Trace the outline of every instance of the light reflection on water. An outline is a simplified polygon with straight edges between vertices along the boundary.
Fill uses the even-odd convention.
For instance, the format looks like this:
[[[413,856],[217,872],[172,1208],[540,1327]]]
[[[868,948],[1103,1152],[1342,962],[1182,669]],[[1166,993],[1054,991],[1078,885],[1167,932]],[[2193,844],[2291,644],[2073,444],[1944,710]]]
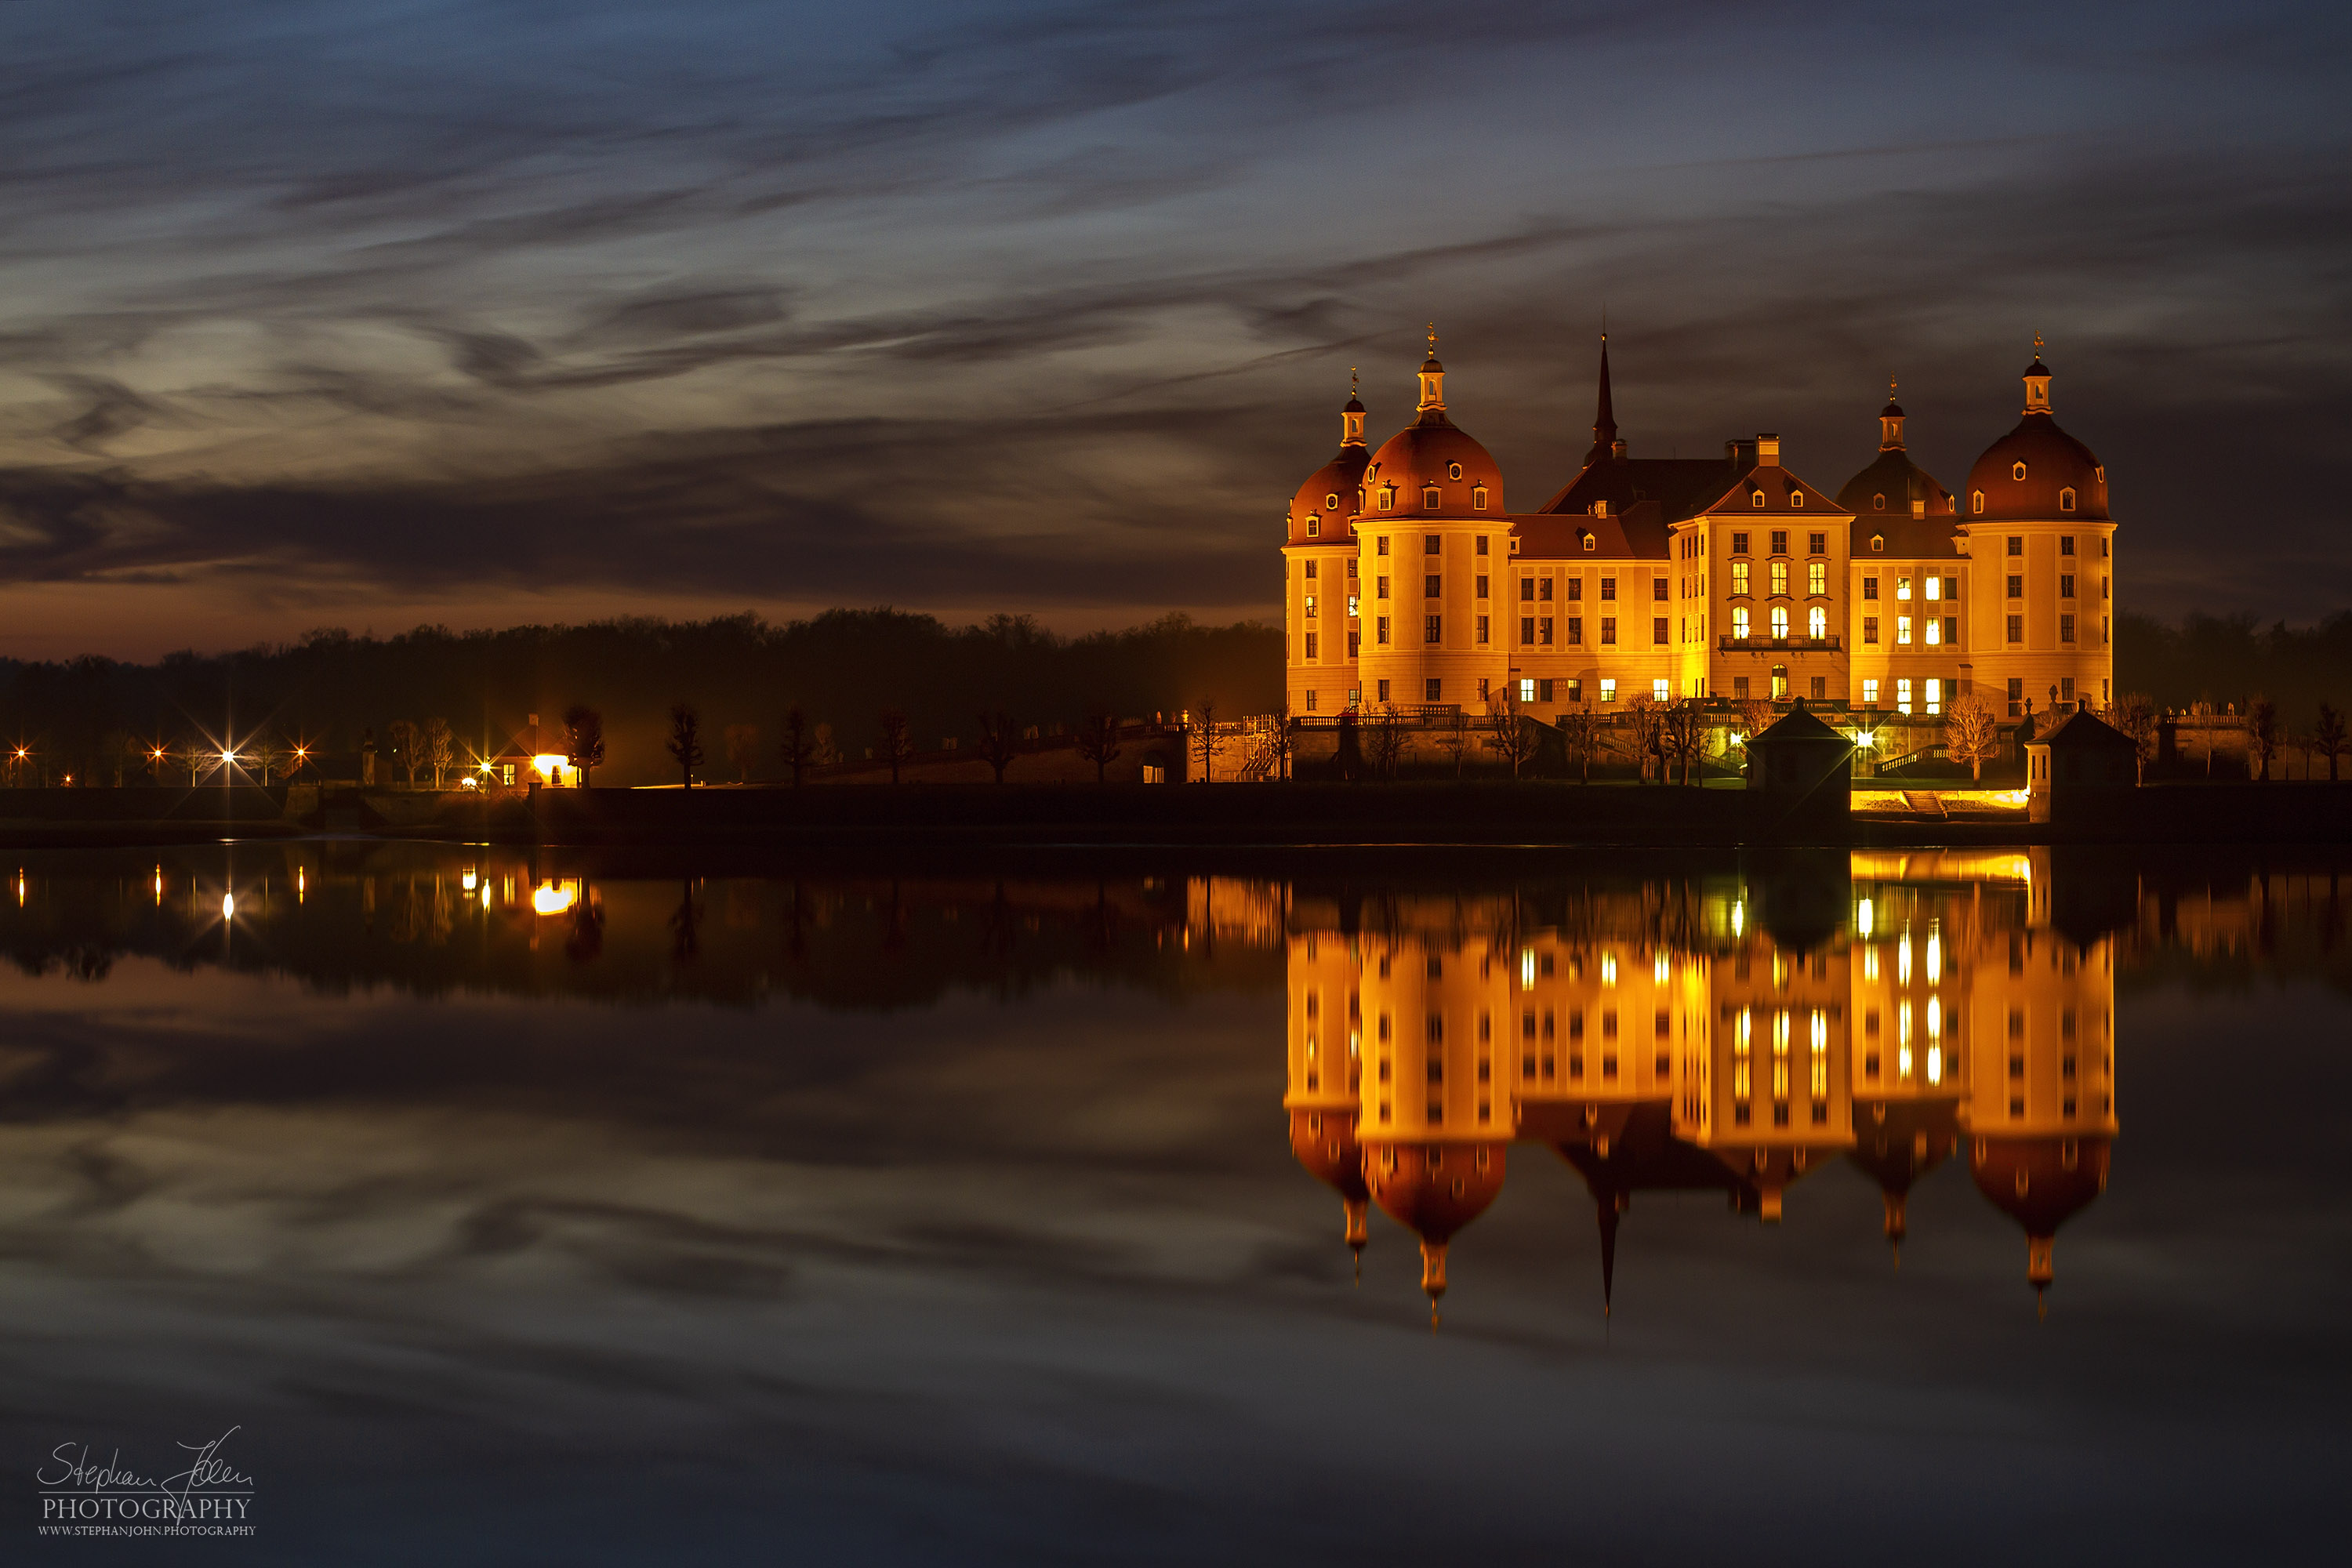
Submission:
[[[267,1527],[238,1560],[517,1561],[516,1540],[571,1563],[759,1550],[784,1531],[808,1561],[1545,1555],[1570,1539],[1641,1560],[1769,1524],[1768,1562],[1823,1515],[1882,1542],[1935,1498],[2001,1500],[1903,1540],[1927,1561],[2061,1547],[2161,1559],[2295,1542],[2322,1525],[2342,1373],[2346,971],[2334,865],[2152,865],[2025,851],[1500,866],[1373,878],[1313,864],[1276,879],[1174,865],[1095,876],[706,876],[656,865],[424,847],[300,847],[25,858],[0,928],[17,971],[0,984],[0,1286],[9,1328],[5,1451],[27,1467],[64,1439],[152,1450],[241,1421]]]

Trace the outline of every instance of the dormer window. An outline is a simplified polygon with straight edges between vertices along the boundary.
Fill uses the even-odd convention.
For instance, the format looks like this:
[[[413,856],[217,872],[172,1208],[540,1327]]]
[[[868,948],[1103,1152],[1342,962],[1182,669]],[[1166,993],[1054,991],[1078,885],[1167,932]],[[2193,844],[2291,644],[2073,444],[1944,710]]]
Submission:
[[[1885,545],[1883,535],[1873,534],[1871,542],[1871,547],[1874,552],[1883,552]]]
[[[2103,466],[2095,467],[2095,479],[2101,484],[2105,483],[2105,470]]]
[[[1423,504],[1425,510],[1436,510],[1440,503],[1440,490],[1433,485],[1423,489]]]
[[[1985,499],[1982,491],[1972,491],[1971,496],[1972,512],[1981,514],[1985,509]]]
[[[1789,495],[1790,503],[1792,508],[1801,508],[1804,503],[1804,495],[1801,490],[1792,489]]]
[[[1582,531],[1580,535],[1583,544],[1583,548],[1588,552],[1594,552],[1597,548],[1597,537],[1590,531]]]
[[[1761,489],[1752,489],[1751,493],[1751,506],[1756,509],[1762,509],[1765,504],[1765,498]]]
[[[1874,510],[1884,511],[1886,507],[1886,498],[1884,493],[1874,495]]]
[[[1450,464],[1448,469],[1448,478],[1453,480],[1459,481],[1464,478],[1464,471],[1460,463]]]
[[[2073,488],[2065,488],[2061,490],[2059,499],[2061,510],[2070,512],[2075,510],[2076,493]]]
[[[1484,486],[1473,488],[1472,495],[1473,508],[1476,510],[1486,510],[1487,506],[1487,491]]]
[[[1306,521],[1306,533],[1307,538],[1315,538],[1319,536],[1319,518],[1310,516]]]
[[[2027,476],[2027,465],[2021,460],[2013,465],[2012,474],[2015,480],[2023,481]]]
[[[1380,500],[1380,509],[1384,511],[1392,510],[1395,498],[1395,487],[1391,484],[1382,488]]]

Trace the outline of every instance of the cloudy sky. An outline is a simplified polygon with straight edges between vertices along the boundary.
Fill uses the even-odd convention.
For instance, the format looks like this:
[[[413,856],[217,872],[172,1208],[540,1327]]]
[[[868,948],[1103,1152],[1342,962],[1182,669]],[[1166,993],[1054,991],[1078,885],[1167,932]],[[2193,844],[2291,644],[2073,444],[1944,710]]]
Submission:
[[[1546,500],[1589,442],[1592,346],[1606,310],[1624,430],[1637,454],[1715,452],[1728,435],[1779,429],[1799,472],[1832,488],[1870,458],[1886,376],[1900,375],[1917,453],[1948,485],[2012,421],[2032,333],[2048,334],[2060,418],[2113,468],[2125,607],[2312,617],[2352,604],[2337,459],[2352,403],[2352,119],[2341,106],[2352,22],[2327,5],[1539,5],[786,3],[721,0],[12,0],[0,18],[0,655],[221,648],[336,625],[355,630],[887,603],[958,617],[1012,608],[1076,629],[1182,609],[1222,619],[1274,613],[1280,509],[1333,445],[1350,367],[1361,365],[1376,432],[1404,423],[1423,321],[1439,321],[1455,417],[1496,451],[1516,509]]]

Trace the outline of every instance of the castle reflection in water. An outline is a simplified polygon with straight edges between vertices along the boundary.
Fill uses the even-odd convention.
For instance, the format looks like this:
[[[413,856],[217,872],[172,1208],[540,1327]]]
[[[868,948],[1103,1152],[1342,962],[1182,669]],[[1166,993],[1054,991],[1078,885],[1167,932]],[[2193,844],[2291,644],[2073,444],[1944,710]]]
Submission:
[[[1372,908],[1297,900],[1288,921],[1287,1114],[1296,1157],[1342,1197],[1348,1244],[1362,1248],[1374,1205],[1418,1237],[1432,1309],[1447,1287],[1448,1249],[1498,1196],[1514,1147],[1555,1150],[1579,1171],[1597,1207],[1606,1299],[1621,1219],[1642,1191],[1719,1190],[1736,1213],[1776,1224],[1798,1184],[1830,1164],[1855,1166],[1883,1191],[1886,1238],[1900,1247],[1912,1186],[1957,1155],[1985,1198],[2012,1216],[2026,1237],[2026,1275],[2038,1290],[2053,1281],[2055,1233],[2105,1189],[2116,1128],[2114,934],[2072,938],[2053,926],[2047,857],[2032,852],[1854,853],[1841,888],[1807,875],[1583,889],[1548,906],[1520,895],[1393,897]]]

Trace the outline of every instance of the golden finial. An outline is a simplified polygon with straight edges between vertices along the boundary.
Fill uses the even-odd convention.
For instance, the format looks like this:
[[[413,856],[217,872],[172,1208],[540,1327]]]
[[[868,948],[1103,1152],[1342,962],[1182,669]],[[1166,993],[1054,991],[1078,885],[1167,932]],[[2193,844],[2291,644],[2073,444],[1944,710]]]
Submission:
[[[1433,321],[1428,323],[1428,335],[1429,357],[1435,359],[1438,338]]]
[[[1897,381],[1894,374],[1890,374],[1889,383],[1889,401],[1896,401]]]
[[[2038,359],[2041,351],[2044,345],[2043,336],[2037,331],[2033,338],[2033,346]]]
[[[1359,381],[1358,367],[1350,366],[1350,386],[1351,399],[1359,395]]]

